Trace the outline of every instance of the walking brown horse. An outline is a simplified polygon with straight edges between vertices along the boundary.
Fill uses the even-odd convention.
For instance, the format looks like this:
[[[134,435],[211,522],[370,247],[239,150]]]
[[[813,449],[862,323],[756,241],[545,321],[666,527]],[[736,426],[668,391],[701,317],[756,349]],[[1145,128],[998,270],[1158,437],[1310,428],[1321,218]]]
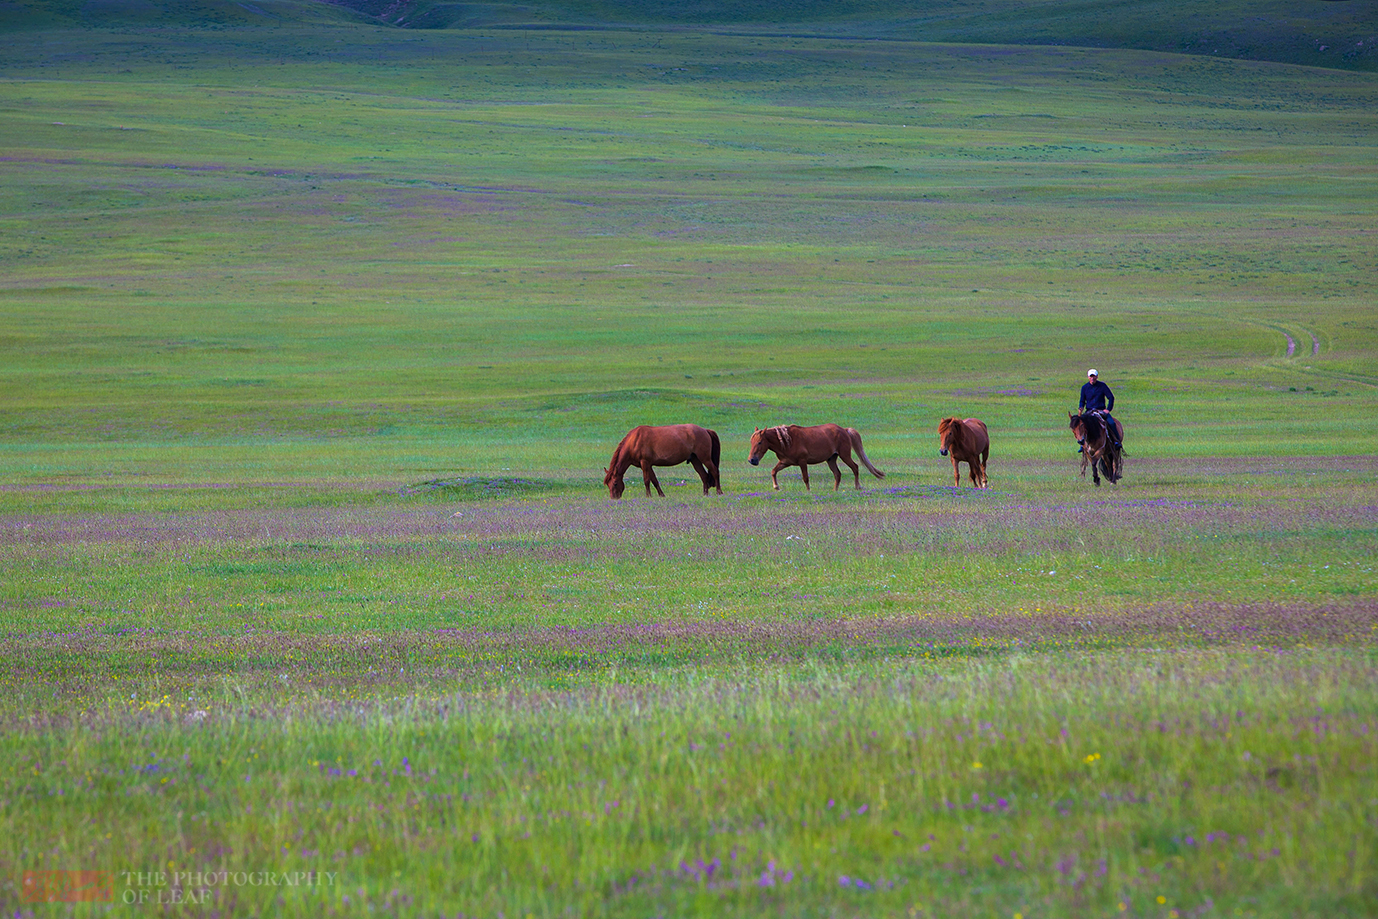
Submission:
[[[987,427],[982,421],[973,418],[963,419],[948,417],[939,422],[938,429],[941,456],[950,456],[954,475],[954,487],[960,487],[961,476],[958,464],[966,461],[973,488],[988,488],[986,469],[989,452],[989,437]]]
[[[1083,478],[1089,463],[1092,470],[1094,485],[1100,486],[1100,471],[1104,473],[1112,485],[1122,478],[1123,462],[1122,449],[1116,442],[1122,444],[1124,435],[1123,426],[1117,419],[1112,418],[1117,436],[1113,442],[1107,436],[1107,424],[1100,412],[1088,412],[1077,414],[1069,413],[1069,427],[1077,441],[1082,446],[1081,473]]]
[[[841,475],[837,462],[838,457],[853,471],[856,487],[860,489],[858,465],[850,458],[853,450],[869,471],[878,478],[884,478],[884,473],[874,467],[865,454],[859,433],[854,429],[829,423],[810,427],[791,425],[755,430],[751,438],[748,462],[753,466],[758,464],[768,449],[774,452],[780,460],[770,472],[774,489],[779,490],[777,472],[791,465],[799,465],[806,490],[810,490],[808,464],[827,463],[835,477],[835,492],[840,487]]]
[[[605,472],[604,482],[612,499],[621,499],[625,489],[624,476],[629,467],[636,466],[641,469],[647,497],[653,484],[659,496],[664,497],[664,493],[653,470],[653,466],[671,466],[690,462],[703,482],[703,494],[708,495],[710,487],[716,487],[718,494],[722,494],[720,479],[720,441],[716,432],[694,424],[679,424],[662,426],[641,425],[632,429],[619,443]]]

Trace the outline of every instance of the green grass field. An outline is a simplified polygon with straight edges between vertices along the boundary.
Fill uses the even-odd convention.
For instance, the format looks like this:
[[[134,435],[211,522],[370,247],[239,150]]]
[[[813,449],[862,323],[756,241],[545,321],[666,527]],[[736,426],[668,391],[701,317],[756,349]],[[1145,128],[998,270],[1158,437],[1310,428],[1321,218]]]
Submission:
[[[918,42],[852,4],[825,37],[781,25],[820,17],[712,25],[655,22],[617,30],[612,6],[544,5],[542,29],[495,4],[480,28],[399,30],[323,4],[202,2],[163,22],[158,8],[8,4],[0,81],[0,725],[0,912],[20,917],[147,909],[180,915],[655,916],[1370,916],[1378,899],[1378,548],[1377,81],[1360,52],[1322,67],[1119,48]],[[710,425],[723,437],[723,496],[703,497],[688,466],[663,471],[668,498],[608,500],[601,470],[630,426],[682,421]],[[833,490],[745,463],[754,427],[826,420],[858,428],[884,477]],[[1130,454],[1122,483],[1097,489],[1080,477],[1065,416],[1090,365],[1114,388]],[[934,429],[949,414],[982,417],[993,432],[989,490],[955,489]],[[110,898],[86,905],[50,886],[59,871],[107,872]]]

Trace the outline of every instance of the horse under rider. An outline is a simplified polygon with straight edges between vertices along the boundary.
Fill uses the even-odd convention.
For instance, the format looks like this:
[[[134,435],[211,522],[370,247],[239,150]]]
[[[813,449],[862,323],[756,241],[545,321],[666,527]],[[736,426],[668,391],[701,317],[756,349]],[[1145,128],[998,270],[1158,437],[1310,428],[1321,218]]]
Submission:
[[[1121,447],[1117,434],[1116,424],[1111,414],[1114,406],[1114,396],[1108,385],[1098,379],[1098,372],[1094,368],[1087,371],[1088,381],[1081,387],[1078,411],[1094,412],[1100,414],[1107,423],[1107,433],[1116,450]],[[1083,452],[1081,447],[1077,452]]]

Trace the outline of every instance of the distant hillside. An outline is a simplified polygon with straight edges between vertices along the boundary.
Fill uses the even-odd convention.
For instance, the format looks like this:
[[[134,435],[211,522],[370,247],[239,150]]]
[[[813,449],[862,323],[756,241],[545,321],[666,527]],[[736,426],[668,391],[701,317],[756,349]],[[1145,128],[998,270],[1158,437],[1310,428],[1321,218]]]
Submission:
[[[549,28],[664,27],[929,41],[1010,44],[1047,44],[1131,48],[1294,63],[1359,70],[1378,70],[1378,3],[1373,0],[1224,0],[1190,3],[1171,0],[527,0],[523,2],[465,2],[461,0],[0,0],[0,30],[151,25],[214,27],[300,23],[371,23],[403,28]]]
[[[371,17],[355,11],[344,4],[330,4],[320,0],[0,0],[0,31],[94,27],[164,25],[186,27],[220,27],[296,23],[367,23]]]
[[[516,3],[480,3],[451,0],[320,0],[347,6],[397,26],[413,28],[458,28],[575,25],[590,27],[615,25],[674,26],[932,41],[1023,44],[1054,44],[1158,50],[1367,70],[1378,70],[1378,4],[1369,0],[1224,0],[1190,3],[1175,0],[684,0],[533,0]]]

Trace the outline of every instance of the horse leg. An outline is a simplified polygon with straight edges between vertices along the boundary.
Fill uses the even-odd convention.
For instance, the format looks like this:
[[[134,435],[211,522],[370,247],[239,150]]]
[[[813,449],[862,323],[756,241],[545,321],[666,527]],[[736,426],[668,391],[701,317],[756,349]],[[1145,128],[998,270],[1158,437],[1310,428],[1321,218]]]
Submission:
[[[1100,456],[1094,456],[1090,464],[1093,478],[1093,482],[1095,486],[1099,487],[1101,482],[1099,474]]]
[[[811,490],[807,462],[800,462],[799,465],[803,482],[806,486],[806,490]]]
[[[660,484],[649,461],[645,461],[642,465],[643,479],[646,489],[646,493],[649,498],[651,485],[654,485],[657,492],[661,497],[665,496]]]
[[[954,488],[959,488],[961,479],[959,462],[955,455],[951,455],[951,459],[954,477]]]
[[[852,460],[849,452],[845,454],[839,453],[839,457],[846,463],[853,473],[856,488],[860,490],[859,473],[859,465]],[[838,485],[840,485],[840,472],[834,463],[833,470],[838,479]]]
[[[834,476],[835,480],[835,485],[834,490],[836,491],[840,488],[841,474],[835,457],[831,457],[826,461]]]
[[[720,478],[720,470],[718,465],[710,459],[703,461],[705,471],[700,474],[704,475],[705,487],[705,495],[710,487],[716,487],[717,493],[722,494]]]
[[[968,463],[969,475],[972,482],[973,488],[981,488],[979,468],[979,460],[973,457]]]
[[[695,456],[691,456],[690,461],[703,483],[703,491],[704,495],[708,495],[713,479],[711,475],[700,460]]]
[[[793,464],[782,459],[775,465],[771,471],[771,477],[774,491],[780,490],[777,477],[778,472]],[[807,477],[805,474],[805,482],[807,486]]]

